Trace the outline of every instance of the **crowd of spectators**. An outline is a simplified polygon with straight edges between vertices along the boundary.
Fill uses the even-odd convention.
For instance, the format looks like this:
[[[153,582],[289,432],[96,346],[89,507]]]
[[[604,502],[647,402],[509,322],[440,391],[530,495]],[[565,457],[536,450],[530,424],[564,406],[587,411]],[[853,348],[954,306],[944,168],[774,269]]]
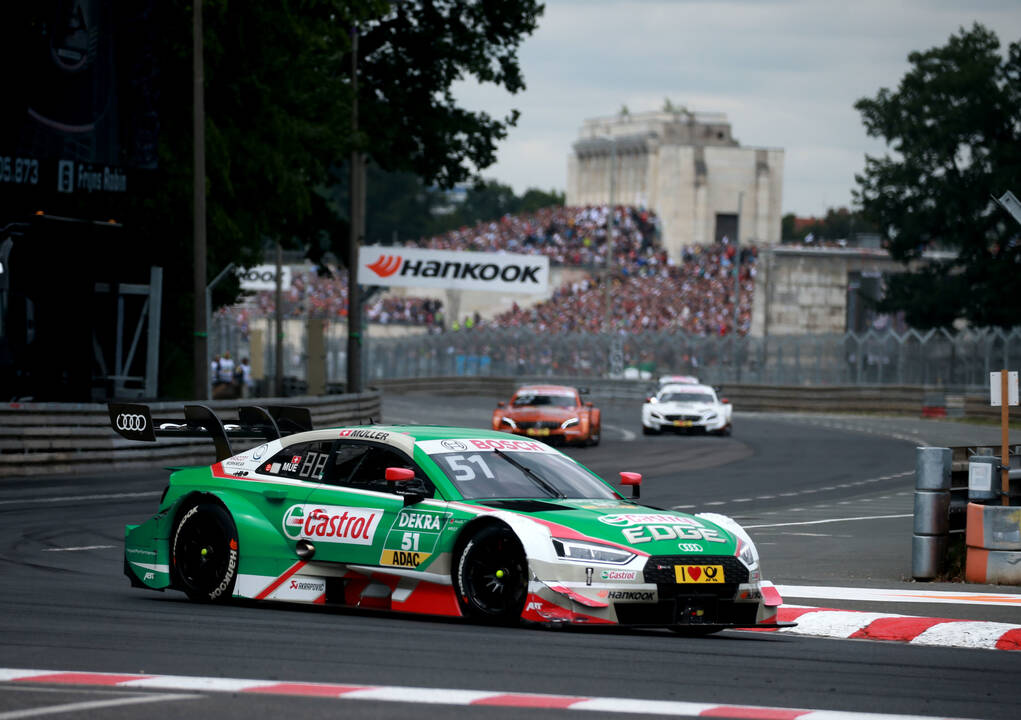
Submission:
[[[319,317],[344,321],[348,313],[348,287],[346,273],[330,267],[329,275],[312,271],[293,274],[290,288],[282,292],[283,317],[288,318]],[[422,325],[438,329],[443,326],[442,301],[430,298],[384,295],[371,298],[365,305],[365,317],[370,322],[384,324]],[[261,290],[239,305],[222,308],[217,312],[218,317],[232,317],[245,334],[252,318],[275,317],[275,292]]]
[[[639,266],[623,266],[610,277],[611,286],[607,291],[604,275],[574,282],[557,289],[549,300],[528,308],[514,307],[486,324],[490,327],[522,327],[540,332],[661,331],[684,332],[695,335],[725,335],[734,332],[734,263],[738,254],[734,245],[728,243],[710,246],[685,247],[680,264],[650,263]],[[750,329],[752,296],[756,271],[757,250],[747,246],[740,253],[740,284],[737,332],[743,335]]]
[[[551,207],[528,215],[510,216],[406,243],[404,246],[448,250],[545,254],[553,263],[589,268],[590,277],[558,287],[549,300],[525,309],[515,304],[511,310],[485,321],[474,317],[470,323],[446,322],[440,300],[385,294],[371,298],[366,305],[366,319],[372,323],[422,325],[437,331],[484,327],[518,327],[541,332],[680,331],[696,335],[724,335],[734,332],[734,265],[737,258],[736,247],[724,238],[721,244],[685,248],[679,261],[670,257],[659,242],[659,220],[653,212],[633,206]],[[346,319],[348,303],[346,273],[330,268],[330,273],[305,272],[294,275],[289,289],[284,294],[284,316]],[[751,300],[755,276],[756,248],[744,246],[740,253],[740,285],[737,333],[747,334],[751,319]],[[261,291],[245,304],[219,311],[234,316],[244,330],[252,317],[272,317],[275,312],[275,293]],[[607,268],[607,221],[613,212],[612,254]],[[605,286],[607,269],[611,283],[608,294]]]
[[[439,235],[406,242],[404,246],[446,250],[525,253],[547,255],[552,263],[576,266],[604,266],[607,261],[607,220],[610,214],[610,206],[570,207],[557,206],[520,216],[506,215],[498,220],[461,228]],[[635,207],[618,206],[613,209],[613,264],[628,265],[647,262],[654,257],[666,258],[659,245],[659,219],[653,212]]]

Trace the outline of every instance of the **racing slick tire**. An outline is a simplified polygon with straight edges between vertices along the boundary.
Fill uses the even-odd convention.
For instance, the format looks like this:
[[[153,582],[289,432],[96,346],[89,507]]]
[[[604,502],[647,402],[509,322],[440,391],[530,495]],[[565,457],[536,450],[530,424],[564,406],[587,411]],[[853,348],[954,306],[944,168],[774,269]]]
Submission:
[[[601,426],[596,426],[595,430],[590,432],[590,435],[587,444],[590,446],[598,446],[600,442],[601,438]]]
[[[454,582],[456,594],[463,614],[468,617],[497,624],[512,624],[518,622],[523,611],[527,593],[529,577],[528,566],[522,546],[511,530],[504,525],[487,525],[469,538],[459,554],[454,570]]]
[[[731,436],[732,432],[732,424],[728,423],[728,424],[715,433],[717,435],[721,437],[727,437]]]
[[[238,535],[234,522],[225,508],[217,503],[206,502],[191,506],[180,517],[174,529],[171,546],[171,571],[175,586],[184,591],[191,600],[205,602],[224,602],[230,599],[237,579],[239,562]]]
[[[662,432],[660,430],[648,427],[643,424],[642,429],[643,435],[658,435]]]

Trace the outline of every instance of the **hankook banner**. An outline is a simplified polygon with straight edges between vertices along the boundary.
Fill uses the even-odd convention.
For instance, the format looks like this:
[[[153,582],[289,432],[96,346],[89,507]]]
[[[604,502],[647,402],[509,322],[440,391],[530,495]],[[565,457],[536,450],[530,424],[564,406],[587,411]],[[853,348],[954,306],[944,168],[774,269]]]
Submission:
[[[362,246],[359,255],[358,282],[365,285],[373,285],[475,290],[537,294],[547,292],[549,280],[549,257],[541,255],[531,255],[439,250],[378,246]]]

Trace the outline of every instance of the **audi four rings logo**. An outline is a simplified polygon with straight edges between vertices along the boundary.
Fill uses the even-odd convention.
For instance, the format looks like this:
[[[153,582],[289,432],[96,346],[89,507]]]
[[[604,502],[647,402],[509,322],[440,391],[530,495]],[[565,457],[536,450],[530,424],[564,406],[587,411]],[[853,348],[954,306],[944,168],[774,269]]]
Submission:
[[[122,413],[117,415],[116,422],[117,429],[127,431],[141,431],[146,429],[147,421],[145,415],[139,414],[128,414]]]

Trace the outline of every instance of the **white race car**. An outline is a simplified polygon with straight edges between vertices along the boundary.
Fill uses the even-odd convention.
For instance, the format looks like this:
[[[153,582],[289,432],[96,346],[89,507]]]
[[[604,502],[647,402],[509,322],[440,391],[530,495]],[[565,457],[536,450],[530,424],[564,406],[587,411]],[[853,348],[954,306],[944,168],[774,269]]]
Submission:
[[[642,407],[642,429],[644,434],[658,434],[664,431],[670,431],[690,433],[701,432],[722,435],[730,435],[732,428],[732,406],[726,398],[720,398],[713,387],[699,384],[668,384],[660,388],[656,395],[648,398]]]

